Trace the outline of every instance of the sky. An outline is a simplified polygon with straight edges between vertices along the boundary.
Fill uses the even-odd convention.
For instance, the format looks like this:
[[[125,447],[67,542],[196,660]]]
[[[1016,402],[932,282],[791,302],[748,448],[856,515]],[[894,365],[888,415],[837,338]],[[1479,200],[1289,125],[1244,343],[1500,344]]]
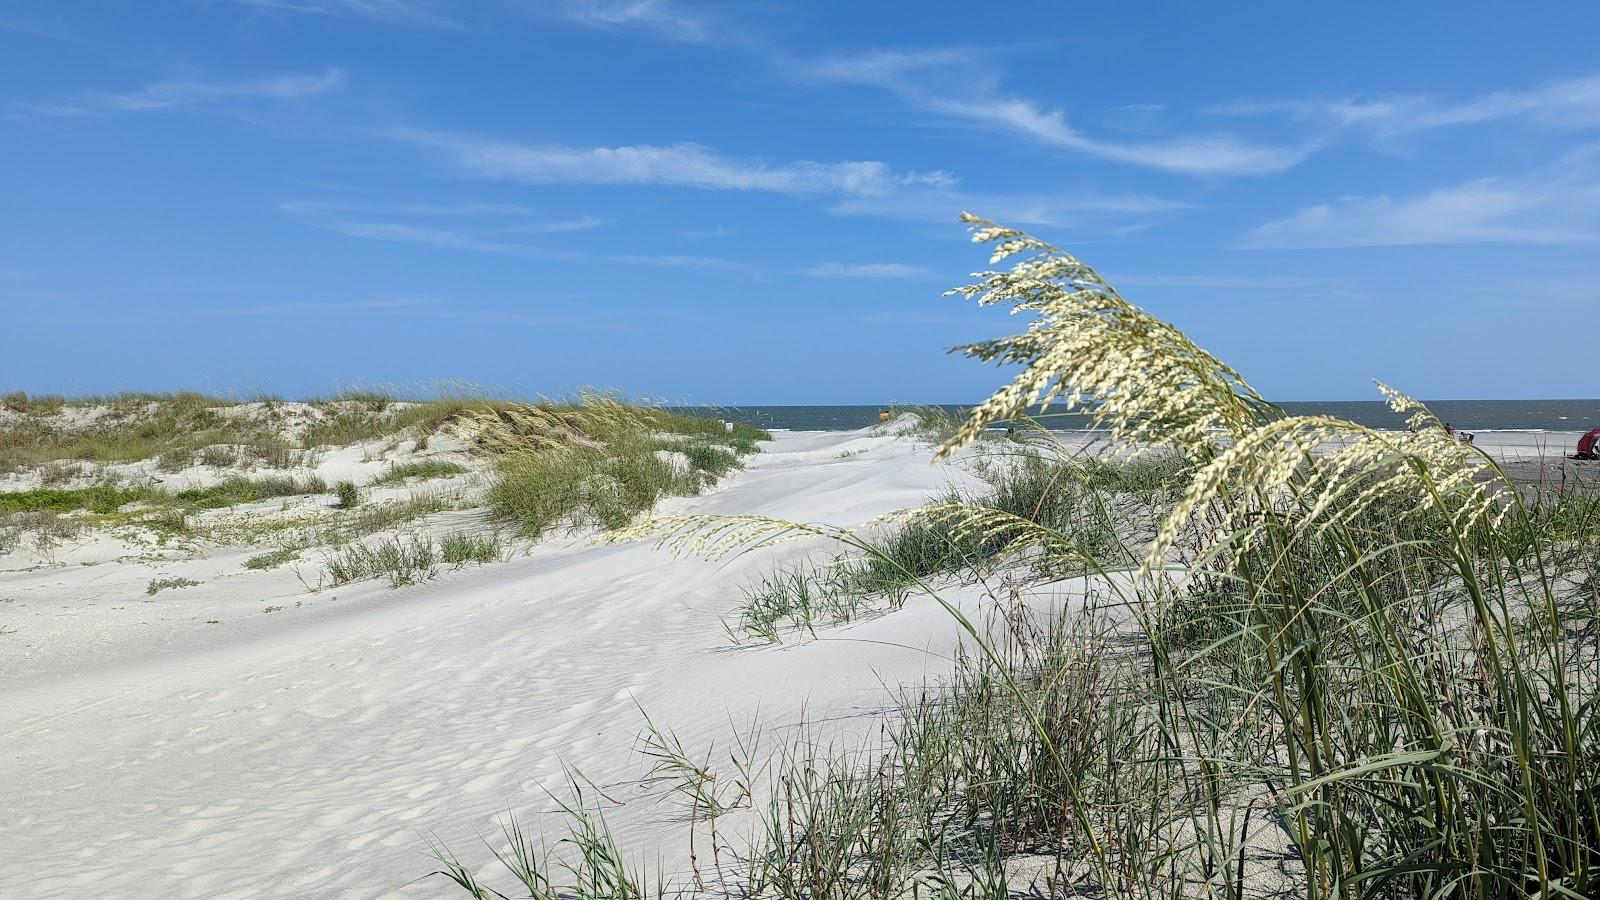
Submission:
[[[669,402],[730,404],[957,403],[982,399],[1009,375],[948,353],[951,346],[1019,330],[1024,322],[943,294],[988,264],[956,218],[965,210],[1038,234],[1093,265],[1130,300],[1179,326],[1275,400],[1376,399],[1373,378],[1428,399],[1593,398],[1600,301],[1600,5],[1481,3],[881,3],[661,0],[188,0],[75,4],[0,0],[0,390],[77,393],[188,388],[231,394],[315,395],[358,384],[417,391],[463,382],[501,393],[563,395],[586,385]]]

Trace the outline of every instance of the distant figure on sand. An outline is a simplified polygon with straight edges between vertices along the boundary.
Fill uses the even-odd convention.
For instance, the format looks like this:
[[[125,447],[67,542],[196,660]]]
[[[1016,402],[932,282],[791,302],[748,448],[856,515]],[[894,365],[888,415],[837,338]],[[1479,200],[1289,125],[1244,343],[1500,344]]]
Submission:
[[[1473,443],[1475,439],[1475,435],[1467,431],[1457,432],[1450,423],[1446,422],[1444,426],[1446,433],[1465,443]]]

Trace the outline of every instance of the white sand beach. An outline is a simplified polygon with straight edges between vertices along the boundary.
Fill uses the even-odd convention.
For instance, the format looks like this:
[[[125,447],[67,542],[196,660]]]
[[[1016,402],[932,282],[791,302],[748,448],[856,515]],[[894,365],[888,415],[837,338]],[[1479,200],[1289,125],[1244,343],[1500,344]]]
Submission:
[[[738,602],[740,585],[789,551],[769,550],[724,563],[675,558],[646,544],[594,547],[586,539],[555,537],[508,562],[446,573],[424,585],[395,589],[378,581],[309,593],[286,568],[257,573],[240,568],[248,549],[225,547],[181,563],[128,559],[6,572],[0,592],[4,676],[0,681],[0,748],[7,770],[7,814],[0,823],[0,896],[205,897],[210,898],[436,896],[442,882],[412,883],[433,868],[424,835],[434,833],[464,859],[491,860],[477,834],[493,835],[508,809],[535,823],[563,788],[563,762],[576,766],[615,798],[605,817],[643,859],[681,860],[682,823],[640,780],[649,766],[634,749],[644,710],[701,752],[757,718],[771,728],[842,719],[885,704],[885,687],[941,670],[956,636],[947,615],[930,604],[828,633],[825,640],[767,648],[732,649],[720,621]],[[968,479],[960,463],[930,466],[928,445],[893,435],[782,432],[741,470],[701,497],[670,500],[661,511],[756,512],[804,521],[854,525]],[[188,575],[201,584],[146,596],[144,586],[154,573]]]
[[[255,549],[224,545],[188,553],[135,553],[100,538],[57,549],[47,559],[21,548],[6,555],[0,599],[0,754],[6,765],[6,813],[0,823],[0,897],[426,897],[448,893],[427,851],[434,837],[475,870],[496,870],[488,845],[509,811],[537,831],[566,792],[566,766],[576,767],[603,792],[602,812],[631,857],[681,873],[688,858],[683,813],[645,779],[649,766],[636,745],[645,714],[682,737],[690,754],[706,754],[756,725],[777,744],[803,719],[824,740],[850,741],[876,726],[891,689],[946,672],[959,634],[949,615],[924,597],[889,615],[824,630],[817,641],[734,647],[722,627],[751,578],[808,549],[794,544],[716,563],[675,557],[646,543],[596,545],[585,536],[556,536],[494,564],[448,571],[423,584],[395,589],[378,580],[313,591],[295,565],[253,572],[241,564]],[[974,481],[970,457],[930,465],[931,446],[915,437],[868,431],[780,433],[739,470],[699,497],[668,499],[659,512],[756,513],[806,522],[853,525]],[[1532,464],[1571,442],[1568,435],[1483,435],[1479,443],[1501,458]],[[321,460],[328,474],[371,478],[370,448],[345,448]],[[488,527],[482,509],[439,512],[416,523],[424,529]],[[157,575],[197,583],[148,595],[145,585]],[[975,609],[983,605],[982,585],[950,595]],[[478,473],[449,482],[469,490]]]

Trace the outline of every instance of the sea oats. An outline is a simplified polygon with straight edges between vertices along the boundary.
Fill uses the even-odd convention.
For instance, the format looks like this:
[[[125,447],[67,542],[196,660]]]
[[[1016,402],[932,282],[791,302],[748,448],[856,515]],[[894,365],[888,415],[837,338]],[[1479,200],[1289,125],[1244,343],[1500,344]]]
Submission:
[[[1109,429],[1114,440],[1126,446],[1144,443],[1172,444],[1201,456],[1214,444],[1217,433],[1236,436],[1278,414],[1239,374],[1193,343],[1181,332],[1124,300],[1097,272],[1073,256],[1031,236],[965,213],[962,218],[972,225],[974,242],[995,244],[991,263],[1028,253],[1009,270],[975,274],[981,281],[949,291],[985,305],[1008,303],[1015,313],[1033,313],[1037,317],[1023,333],[955,348],[969,357],[1004,365],[1021,365],[1024,371],[972,411],[966,423],[937,452],[941,460],[997,422],[1013,418],[1033,408],[1089,413],[1094,426]]]

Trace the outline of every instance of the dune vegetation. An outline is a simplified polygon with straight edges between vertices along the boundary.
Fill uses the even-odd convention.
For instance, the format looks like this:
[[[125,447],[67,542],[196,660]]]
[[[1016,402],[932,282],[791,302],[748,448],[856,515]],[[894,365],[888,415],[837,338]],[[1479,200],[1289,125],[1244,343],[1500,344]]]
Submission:
[[[1118,448],[1115,457],[1090,463],[1058,453],[1046,436],[1001,444],[987,494],[946,496],[857,530],[749,516],[657,516],[611,532],[608,541],[656,539],[675,552],[720,557],[811,537],[841,554],[754,584],[731,633],[740,640],[802,640],[824,623],[885,612],[918,595],[944,607],[968,641],[948,680],[904,690],[883,722],[881,745],[841,754],[803,736],[769,758],[741,746],[716,759],[693,759],[671,740],[648,743],[654,773],[666,770],[704,849],[681,878],[645,867],[617,844],[575,759],[562,827],[531,836],[513,818],[495,848],[508,872],[498,888],[439,847],[440,874],[474,897],[744,897],[831,898],[1064,896],[1401,898],[1592,897],[1600,893],[1600,667],[1596,630],[1600,505],[1587,484],[1529,491],[1401,392],[1381,388],[1411,430],[1383,433],[1335,418],[1290,416],[1175,328],[1132,305],[1084,262],[1031,236],[972,218],[975,239],[1012,264],[954,293],[1029,316],[1026,332],[960,348],[969,358],[1016,367],[1018,374],[945,434],[936,456],[948,459],[992,426],[1040,403],[1093,419]],[[987,619],[973,620],[943,595],[981,577],[1005,598]],[[736,805],[755,817],[751,838],[736,844],[717,824]]]
[[[437,566],[492,561],[505,556],[498,536],[411,533],[417,520],[446,510],[488,507],[493,517],[528,539],[557,526],[619,528],[666,496],[696,494],[739,465],[767,435],[756,429],[634,404],[593,392],[566,402],[524,402],[478,396],[459,388],[440,397],[404,400],[379,391],[346,391],[329,399],[292,402],[266,397],[243,402],[189,392],[69,398],[11,393],[0,399],[0,471],[20,480],[0,493],[0,553],[28,544],[45,555],[95,529],[125,529],[135,543],[144,536],[266,544],[274,548],[249,558],[246,569],[266,570],[290,563],[308,549],[328,547],[321,577],[305,583],[312,588],[383,576],[397,586],[430,578]],[[278,499],[277,510],[248,506]]]
[[[499,517],[516,522],[524,535],[533,538],[556,526],[620,528],[667,496],[696,494],[738,465],[740,456],[754,452],[758,440],[770,440],[769,434],[744,424],[731,425],[656,408],[628,405],[608,396],[590,395],[573,405],[513,405],[471,412],[465,421],[475,433],[478,445],[496,459],[496,479],[488,492],[488,505]]]

